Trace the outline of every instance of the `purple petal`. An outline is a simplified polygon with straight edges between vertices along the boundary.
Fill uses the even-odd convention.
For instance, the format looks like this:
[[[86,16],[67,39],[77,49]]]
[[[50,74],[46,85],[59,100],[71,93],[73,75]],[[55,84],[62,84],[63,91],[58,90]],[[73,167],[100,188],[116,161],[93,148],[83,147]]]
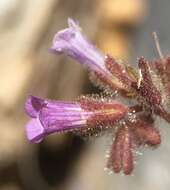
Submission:
[[[34,143],[38,143],[43,140],[43,139],[45,135],[45,131],[43,127],[38,118],[36,119],[31,119],[26,126],[26,131],[27,137],[29,141]]]
[[[45,105],[45,101],[42,99],[32,96],[30,96],[27,100],[25,104],[25,109],[28,115],[33,118],[36,118],[39,112],[44,105]]]
[[[69,105],[69,104],[62,107],[59,103],[59,105],[54,105],[49,104],[41,110],[39,118],[44,127],[46,132],[48,133],[57,132],[68,131],[79,128],[85,127],[88,117],[93,113],[87,112],[85,112],[79,107],[75,104],[75,107],[71,106],[70,108]]]
[[[81,63],[86,65],[87,66],[93,71],[95,71],[107,75],[105,74],[110,74],[106,68],[105,65],[105,60],[104,55],[97,50],[86,38],[81,32],[81,28],[79,26],[74,20],[70,19],[68,19],[68,23],[69,27],[57,33],[54,38],[52,48],[51,48],[53,52],[60,53],[65,53],[69,56],[75,59]]]

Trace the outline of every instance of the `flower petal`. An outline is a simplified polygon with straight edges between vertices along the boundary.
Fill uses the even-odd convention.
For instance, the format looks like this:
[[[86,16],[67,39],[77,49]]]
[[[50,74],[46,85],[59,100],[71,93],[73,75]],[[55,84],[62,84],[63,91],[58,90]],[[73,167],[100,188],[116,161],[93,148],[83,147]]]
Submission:
[[[39,120],[40,119],[31,119],[26,126],[26,131],[27,137],[29,141],[34,143],[38,143],[43,140],[43,139],[45,135],[45,131],[42,125]]]

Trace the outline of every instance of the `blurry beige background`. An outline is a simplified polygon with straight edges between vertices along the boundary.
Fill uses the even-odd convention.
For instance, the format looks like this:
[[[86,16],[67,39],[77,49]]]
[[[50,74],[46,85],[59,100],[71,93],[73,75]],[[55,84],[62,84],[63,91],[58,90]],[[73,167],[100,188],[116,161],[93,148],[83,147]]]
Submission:
[[[122,175],[110,174],[104,170],[106,160],[105,156],[111,142],[111,136],[108,134],[98,138],[85,140],[73,135],[52,135],[39,145],[30,144],[25,137],[24,126],[28,119],[24,112],[24,104],[26,97],[30,94],[36,95],[45,98],[72,100],[83,93],[86,94],[99,92],[89,81],[87,71],[74,61],[67,57],[63,56],[56,56],[50,53],[49,50],[55,32],[66,27],[68,17],[78,19],[84,31],[91,40],[103,51],[111,54],[116,57],[135,63],[136,56],[145,55],[148,57],[154,57],[154,47],[151,39],[151,32],[156,29],[159,32],[163,50],[167,53],[169,32],[170,23],[165,24],[170,16],[169,10],[170,2],[155,0],[150,1],[138,0],[45,0],[0,0],[0,115],[0,190],[46,190],[50,189],[63,190],[123,190],[127,189],[134,190],[162,190],[166,190],[170,189],[170,142],[169,138],[170,134],[167,124],[163,123],[157,119],[158,125],[161,123],[163,140],[162,145],[156,151],[148,150],[140,150],[145,155],[137,157],[137,163],[133,176],[127,177]]]

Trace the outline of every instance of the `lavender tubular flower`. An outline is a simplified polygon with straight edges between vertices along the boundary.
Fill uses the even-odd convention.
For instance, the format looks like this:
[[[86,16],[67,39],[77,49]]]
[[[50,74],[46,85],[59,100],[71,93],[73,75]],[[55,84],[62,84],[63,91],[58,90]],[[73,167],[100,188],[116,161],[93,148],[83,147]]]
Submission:
[[[107,124],[107,121],[115,121],[119,120],[124,117],[127,111],[127,107],[117,102],[111,103],[106,103],[100,104],[97,108],[95,102],[90,101],[91,107],[88,101],[82,105],[80,102],[68,102],[56,101],[44,100],[36,97],[30,96],[27,101],[25,107],[28,114],[32,119],[27,125],[26,128],[27,136],[30,141],[36,143],[41,141],[47,135],[56,132],[62,132],[66,131],[79,130],[83,129],[87,127],[95,127],[99,123],[103,123]],[[86,109],[82,107],[88,107]]]
[[[113,74],[108,68],[106,64],[106,56],[103,55],[93,44],[89,42],[83,34],[80,27],[79,26],[74,20],[70,19],[68,19],[68,23],[69,27],[65,29],[60,31],[55,35],[51,49],[54,53],[61,54],[59,53],[64,53],[76,60],[80,63],[83,64],[89,68],[89,69],[94,75],[90,78],[96,82],[96,77],[97,79],[97,85],[101,86],[105,88],[106,86],[110,89],[114,91],[127,91],[127,90],[120,80],[118,80],[117,76],[114,76]],[[124,78],[126,74],[124,73],[118,73]],[[128,81],[129,83],[132,81]]]
[[[103,74],[106,75],[106,74],[110,74],[106,68],[105,65],[105,60],[104,55],[97,50],[91,43],[87,41],[86,37],[82,34],[81,29],[77,23],[73,20],[72,19],[68,19],[68,23],[69,27],[57,33],[54,38],[52,48],[50,49],[56,53],[65,53],[71,57],[75,59],[81,63],[86,65],[87,66],[92,70]]]

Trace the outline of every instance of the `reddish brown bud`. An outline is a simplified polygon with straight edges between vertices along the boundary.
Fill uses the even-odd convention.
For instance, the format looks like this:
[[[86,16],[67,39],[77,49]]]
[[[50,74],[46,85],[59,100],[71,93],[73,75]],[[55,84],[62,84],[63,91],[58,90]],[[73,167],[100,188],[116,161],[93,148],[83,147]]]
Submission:
[[[121,64],[120,61],[117,61],[109,55],[108,54],[105,60],[105,63],[106,67],[113,75],[114,76],[120,81],[126,90],[127,91],[132,91],[133,89],[131,87],[131,83],[134,82],[133,78],[130,76],[126,69],[125,65]]]
[[[124,174],[128,175],[131,174],[134,166],[133,160],[133,156],[132,149],[134,146],[134,139],[133,135],[128,126],[122,126],[122,127],[118,129],[114,142],[112,146],[110,157],[108,164],[108,168],[109,167],[115,171],[113,172],[119,173],[122,169],[124,173]]]
[[[122,160],[122,166],[123,170],[126,175],[131,174],[132,171],[134,166],[133,159],[132,147],[133,148],[132,142],[133,144],[132,140],[133,142],[132,132],[127,128],[129,127],[125,127],[124,131],[125,129],[124,139]]]
[[[144,58],[140,58],[139,61],[139,68],[141,69],[142,77],[141,85],[140,85],[138,90],[140,95],[150,104],[150,106],[154,107],[155,105],[159,105],[161,102],[161,97],[160,93],[154,85],[151,78],[150,73],[150,69],[148,64]]]
[[[133,130],[136,135],[138,138],[138,139],[139,144],[143,145],[146,144],[152,146],[156,146],[160,144],[161,143],[161,139],[159,130],[153,126],[153,124],[145,122],[146,121],[138,120],[139,121],[134,124],[133,125]]]

